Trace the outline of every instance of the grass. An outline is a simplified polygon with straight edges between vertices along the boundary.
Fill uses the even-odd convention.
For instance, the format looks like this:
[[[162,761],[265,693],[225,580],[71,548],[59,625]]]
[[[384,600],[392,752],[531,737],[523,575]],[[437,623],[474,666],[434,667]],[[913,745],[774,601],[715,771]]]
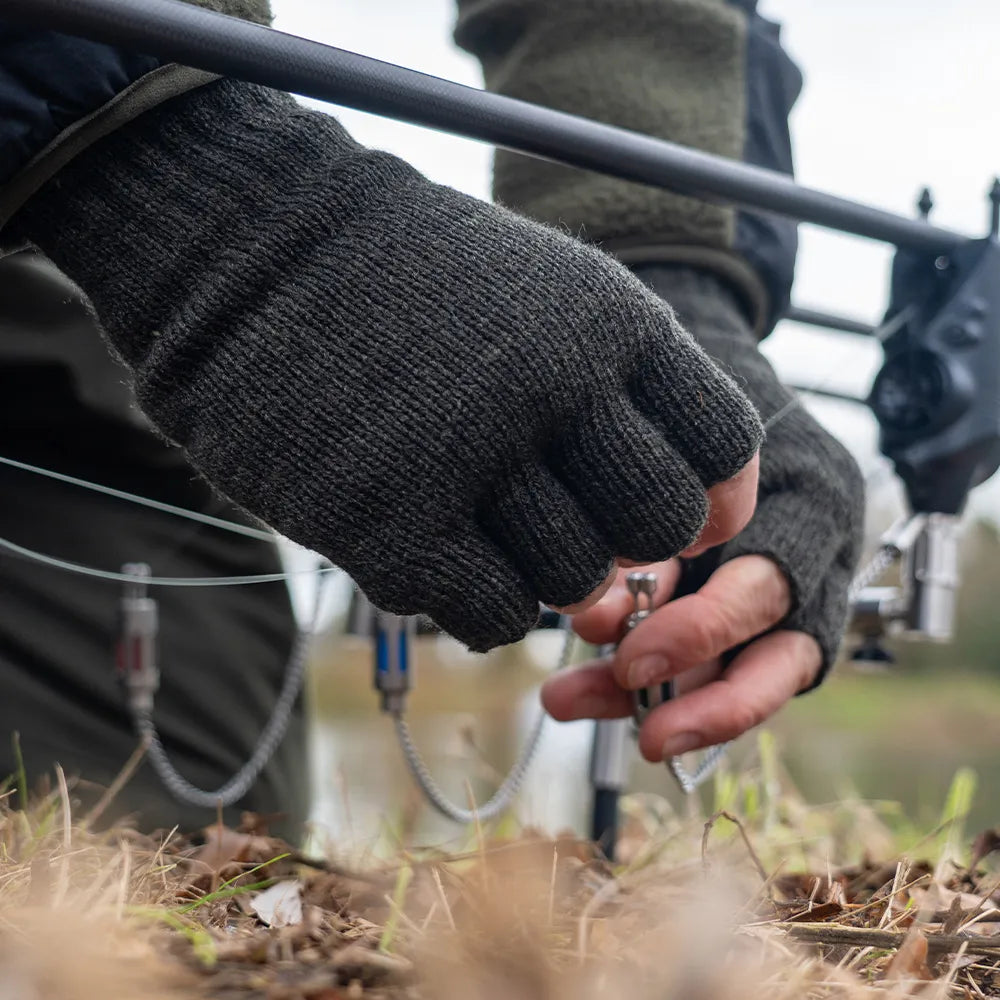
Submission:
[[[0,801],[0,960],[6,983],[49,1000],[215,997],[222,1000],[546,1000],[637,998],[641,1000],[791,1000],[1000,997],[1000,936],[990,934],[1000,913],[1000,873],[986,862],[969,871],[969,839],[964,825],[976,782],[969,771],[957,771],[932,827],[919,832],[898,812],[853,799],[812,806],[798,794],[769,734],[760,735],[757,768],[718,775],[709,812],[682,814],[665,801],[640,794],[627,802],[619,865],[608,865],[587,843],[519,829],[511,819],[467,831],[467,849],[451,853],[400,845],[397,858],[355,872],[336,858],[307,859],[260,829],[252,816],[243,832],[210,828],[206,842],[177,834],[145,836],[121,827],[100,835],[72,821],[72,784],[65,781],[24,808],[11,787]],[[249,903],[261,889],[291,879],[300,887],[304,919],[293,927],[267,928]]]

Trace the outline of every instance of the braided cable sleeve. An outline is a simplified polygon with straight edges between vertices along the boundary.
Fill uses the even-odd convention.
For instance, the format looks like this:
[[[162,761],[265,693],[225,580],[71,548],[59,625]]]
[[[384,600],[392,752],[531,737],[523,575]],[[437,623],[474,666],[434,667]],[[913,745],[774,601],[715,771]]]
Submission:
[[[251,755],[243,766],[225,783],[213,792],[200,789],[183,777],[172,764],[160,738],[151,712],[139,710],[130,704],[134,725],[139,735],[147,744],[147,754],[154,770],[166,789],[178,801],[199,807],[211,808],[228,807],[246,795],[286,735],[295,704],[303,686],[311,640],[318,626],[328,575],[323,574],[318,577],[310,623],[297,632],[286,665],[282,687],[271,715],[263,729]]]
[[[407,721],[401,713],[393,713],[393,720],[398,741],[411,774],[429,804],[448,819],[463,824],[492,820],[507,810],[520,791],[538,752],[547,717],[545,710],[540,710],[520,755],[494,794],[482,805],[466,808],[459,806],[450,800],[435,779],[416,745]],[[569,625],[569,618],[564,616],[561,627],[565,630],[565,638],[557,670],[563,669],[569,664],[576,646],[576,638]]]
[[[479,807],[463,808],[450,800],[432,775],[415,742],[409,726],[402,714],[394,713],[393,720],[397,738],[409,770],[428,803],[446,818],[462,824],[490,821],[505,811],[520,791],[538,752],[546,719],[544,711],[539,715],[517,760],[493,796]],[[702,757],[693,772],[686,769],[679,758],[671,758],[670,769],[683,791],[689,794],[712,776],[726,755],[730,742],[709,748]],[[854,578],[849,591],[849,599],[854,600],[859,592],[874,581],[895,561],[896,553],[891,547],[882,547]],[[557,669],[564,669],[570,661],[575,645],[574,634],[564,622],[566,638]]]
[[[688,794],[692,793],[714,773],[726,755],[731,742],[727,742],[707,749],[693,771],[687,770],[680,757],[673,757],[668,762],[668,766],[683,791]],[[861,568],[854,577],[848,590],[848,599],[852,604],[857,598],[862,590],[872,584],[893,564],[898,556],[898,552],[892,545],[883,545],[875,553],[869,562]]]
[[[898,557],[898,551],[892,545],[883,545],[875,553],[868,563],[860,569],[853,579],[848,592],[848,600],[853,603],[857,598],[862,590],[876,581],[887,569],[891,567]]]

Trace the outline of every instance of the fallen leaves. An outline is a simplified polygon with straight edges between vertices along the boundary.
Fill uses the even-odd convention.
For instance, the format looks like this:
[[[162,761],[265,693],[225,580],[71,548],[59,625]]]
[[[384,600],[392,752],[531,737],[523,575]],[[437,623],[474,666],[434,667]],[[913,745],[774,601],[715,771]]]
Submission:
[[[250,901],[250,908],[267,927],[279,928],[301,924],[303,919],[302,884],[297,880],[278,883],[254,895]]]
[[[912,928],[887,963],[883,973],[883,978],[888,981],[919,981],[930,982],[936,978],[928,965],[929,946],[927,937],[920,929]]]
[[[499,1000],[664,1000],[852,1000],[912,996],[934,1000],[1000,998],[1000,877],[982,871],[897,858],[804,872],[768,871],[753,826],[720,812],[699,832],[688,829],[688,858],[660,858],[652,845],[628,866],[615,868],[574,836],[548,838],[533,830],[500,841],[485,837],[466,855],[417,850],[380,869],[359,873],[325,860],[309,860],[267,832],[265,822],[252,816],[237,830],[214,824],[192,839],[175,835],[162,840],[123,830],[102,841],[81,830],[68,843],[65,824],[53,823],[50,836],[17,819],[0,832],[0,948],[20,995],[57,1000],[163,995],[171,1000]],[[94,955],[116,955],[108,974],[83,987],[71,970],[86,967]],[[51,902],[58,896],[74,914],[86,913],[86,935],[66,935]],[[26,935],[32,946],[19,956],[17,942]]]

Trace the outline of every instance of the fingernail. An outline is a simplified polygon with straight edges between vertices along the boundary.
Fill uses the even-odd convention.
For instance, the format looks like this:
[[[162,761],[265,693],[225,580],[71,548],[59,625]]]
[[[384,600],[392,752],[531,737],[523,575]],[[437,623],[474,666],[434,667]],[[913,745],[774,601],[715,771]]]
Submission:
[[[631,662],[626,669],[626,679],[627,687],[634,690],[645,687],[665,679],[669,669],[669,661],[660,654],[646,654]]]
[[[705,742],[700,734],[692,732],[683,732],[674,734],[665,740],[662,750],[662,757],[666,760],[702,746]]]

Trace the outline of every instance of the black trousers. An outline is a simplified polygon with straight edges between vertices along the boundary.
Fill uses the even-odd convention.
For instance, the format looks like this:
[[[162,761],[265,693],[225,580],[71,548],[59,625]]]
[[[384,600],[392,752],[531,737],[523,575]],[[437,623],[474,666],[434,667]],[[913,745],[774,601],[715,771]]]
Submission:
[[[113,663],[121,585],[72,575],[0,552],[0,775],[14,771],[13,734],[18,732],[28,776],[36,780],[58,762],[77,781],[74,793],[84,809],[112,781],[138,743],[125,710]],[[217,789],[247,758],[274,705],[295,629],[285,586],[281,583],[232,588],[156,588],[161,620],[160,662],[162,678],[154,715],[167,751],[184,776],[201,788]],[[274,546],[0,466],[0,535],[17,543],[74,562],[118,571],[124,562],[147,561],[157,576],[238,575],[276,571],[279,565]],[[170,503],[246,523],[241,514],[211,491],[185,462],[182,453],[145,431],[94,412],[76,399],[70,375],[62,365],[42,363],[0,365],[0,454]],[[306,814],[308,786],[303,711],[300,703],[286,739],[253,790],[226,814],[231,823],[243,809],[286,815],[279,832],[297,837]],[[180,825],[191,830],[215,821],[215,811],[181,805],[170,797],[146,762],[120,795],[108,817],[134,815],[143,829]]]

